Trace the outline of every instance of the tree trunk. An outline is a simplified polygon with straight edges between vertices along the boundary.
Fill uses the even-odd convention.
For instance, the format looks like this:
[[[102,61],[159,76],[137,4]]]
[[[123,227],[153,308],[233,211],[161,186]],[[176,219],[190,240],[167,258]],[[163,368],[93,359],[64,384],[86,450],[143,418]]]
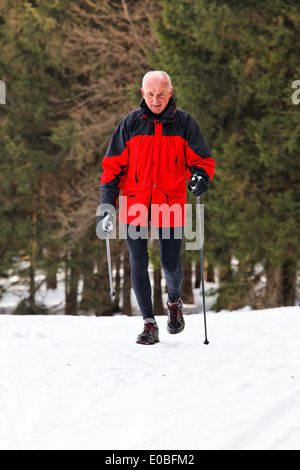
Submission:
[[[123,305],[122,310],[124,315],[130,316],[132,315],[131,298],[131,270],[128,250],[125,247],[124,252],[124,271],[123,292]]]
[[[206,267],[206,281],[209,282],[214,283],[215,281],[215,277],[214,266],[210,264],[209,263]]]
[[[30,282],[29,299],[30,313],[33,314],[38,314],[37,309],[35,297],[36,290],[35,281],[35,268],[34,263],[31,259],[30,268],[29,267],[30,272]]]
[[[47,266],[46,267],[46,286],[47,290],[56,290],[57,288],[57,273],[59,262],[60,262],[61,254],[57,246],[53,244],[48,247],[46,251]]]
[[[56,290],[57,288],[57,272],[56,268],[50,268],[52,269],[48,269],[46,273],[46,286],[47,290]]]
[[[69,256],[70,256],[66,263],[66,268],[65,291],[65,315],[77,315],[77,300],[78,290],[79,274],[79,270],[77,266],[73,264],[73,260],[76,260],[76,251],[71,251]]]
[[[211,282],[214,283],[215,281],[215,269],[213,265],[205,263],[205,279],[207,282]],[[195,288],[200,288],[201,282],[201,276],[200,261],[196,263],[195,272]]]
[[[297,266],[295,261],[287,260],[280,266],[275,266],[270,263],[267,263],[267,282],[265,300],[261,299],[262,308],[272,308],[284,306],[295,306],[296,290]]]
[[[181,296],[184,303],[187,304],[194,304],[194,298],[192,280],[192,261],[188,258],[184,263],[184,276],[182,286],[182,292]]]
[[[35,281],[36,263],[37,252],[38,248],[37,241],[37,216],[35,210],[32,216],[32,225],[33,229],[32,230],[31,253],[30,264],[30,283],[29,300],[30,310],[32,314],[38,314],[37,309],[35,297],[36,291]]]
[[[194,287],[197,289],[200,288],[201,282],[201,276],[200,261],[197,261],[195,265],[195,283]]]

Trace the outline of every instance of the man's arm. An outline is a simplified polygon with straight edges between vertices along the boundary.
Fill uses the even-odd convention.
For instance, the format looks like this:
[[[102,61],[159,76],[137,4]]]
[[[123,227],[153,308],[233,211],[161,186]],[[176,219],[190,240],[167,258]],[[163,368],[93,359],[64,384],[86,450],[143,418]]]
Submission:
[[[128,164],[129,153],[127,143],[125,118],[119,124],[112,138],[105,157],[102,162],[103,173],[101,179],[101,194],[100,205],[111,205],[116,208],[117,203],[121,189],[123,180]]]
[[[200,129],[198,125],[194,119],[190,115],[189,117],[187,127],[186,159],[188,168],[190,173],[190,178],[194,175],[201,177],[208,183],[212,180],[214,174],[215,162],[211,155],[209,150],[203,137]]]

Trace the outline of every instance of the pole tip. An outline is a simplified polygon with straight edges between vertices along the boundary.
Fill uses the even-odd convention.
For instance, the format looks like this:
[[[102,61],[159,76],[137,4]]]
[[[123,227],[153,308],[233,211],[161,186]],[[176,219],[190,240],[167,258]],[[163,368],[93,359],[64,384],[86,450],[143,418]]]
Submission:
[[[114,293],[116,292],[112,291],[110,293],[110,297],[113,298],[114,298],[116,294]]]
[[[205,345],[208,345],[209,343],[210,342],[206,339],[204,342]]]

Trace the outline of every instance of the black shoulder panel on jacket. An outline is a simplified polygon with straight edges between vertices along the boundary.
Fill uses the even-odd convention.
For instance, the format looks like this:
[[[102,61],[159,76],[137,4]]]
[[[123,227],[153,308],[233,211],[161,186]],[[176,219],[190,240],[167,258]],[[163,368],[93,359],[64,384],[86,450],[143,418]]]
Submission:
[[[106,154],[107,157],[113,157],[111,156],[121,155],[125,149],[127,144],[134,135],[134,129],[136,129],[136,135],[138,135],[138,129],[140,130],[138,124],[141,118],[140,115],[140,110],[135,110],[127,115],[121,120],[116,129],[113,135]]]

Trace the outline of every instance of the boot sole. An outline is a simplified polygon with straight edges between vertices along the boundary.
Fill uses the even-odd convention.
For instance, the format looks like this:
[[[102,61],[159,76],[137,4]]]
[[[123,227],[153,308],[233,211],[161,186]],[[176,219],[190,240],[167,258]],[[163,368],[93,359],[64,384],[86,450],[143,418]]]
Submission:
[[[135,342],[138,344],[147,345],[153,345],[160,342],[160,340],[155,339],[154,342],[150,340],[144,339],[139,339]]]
[[[170,329],[170,328],[167,324],[167,332],[170,334],[178,334],[182,332],[185,328],[185,324],[183,324],[182,327],[176,330]]]

